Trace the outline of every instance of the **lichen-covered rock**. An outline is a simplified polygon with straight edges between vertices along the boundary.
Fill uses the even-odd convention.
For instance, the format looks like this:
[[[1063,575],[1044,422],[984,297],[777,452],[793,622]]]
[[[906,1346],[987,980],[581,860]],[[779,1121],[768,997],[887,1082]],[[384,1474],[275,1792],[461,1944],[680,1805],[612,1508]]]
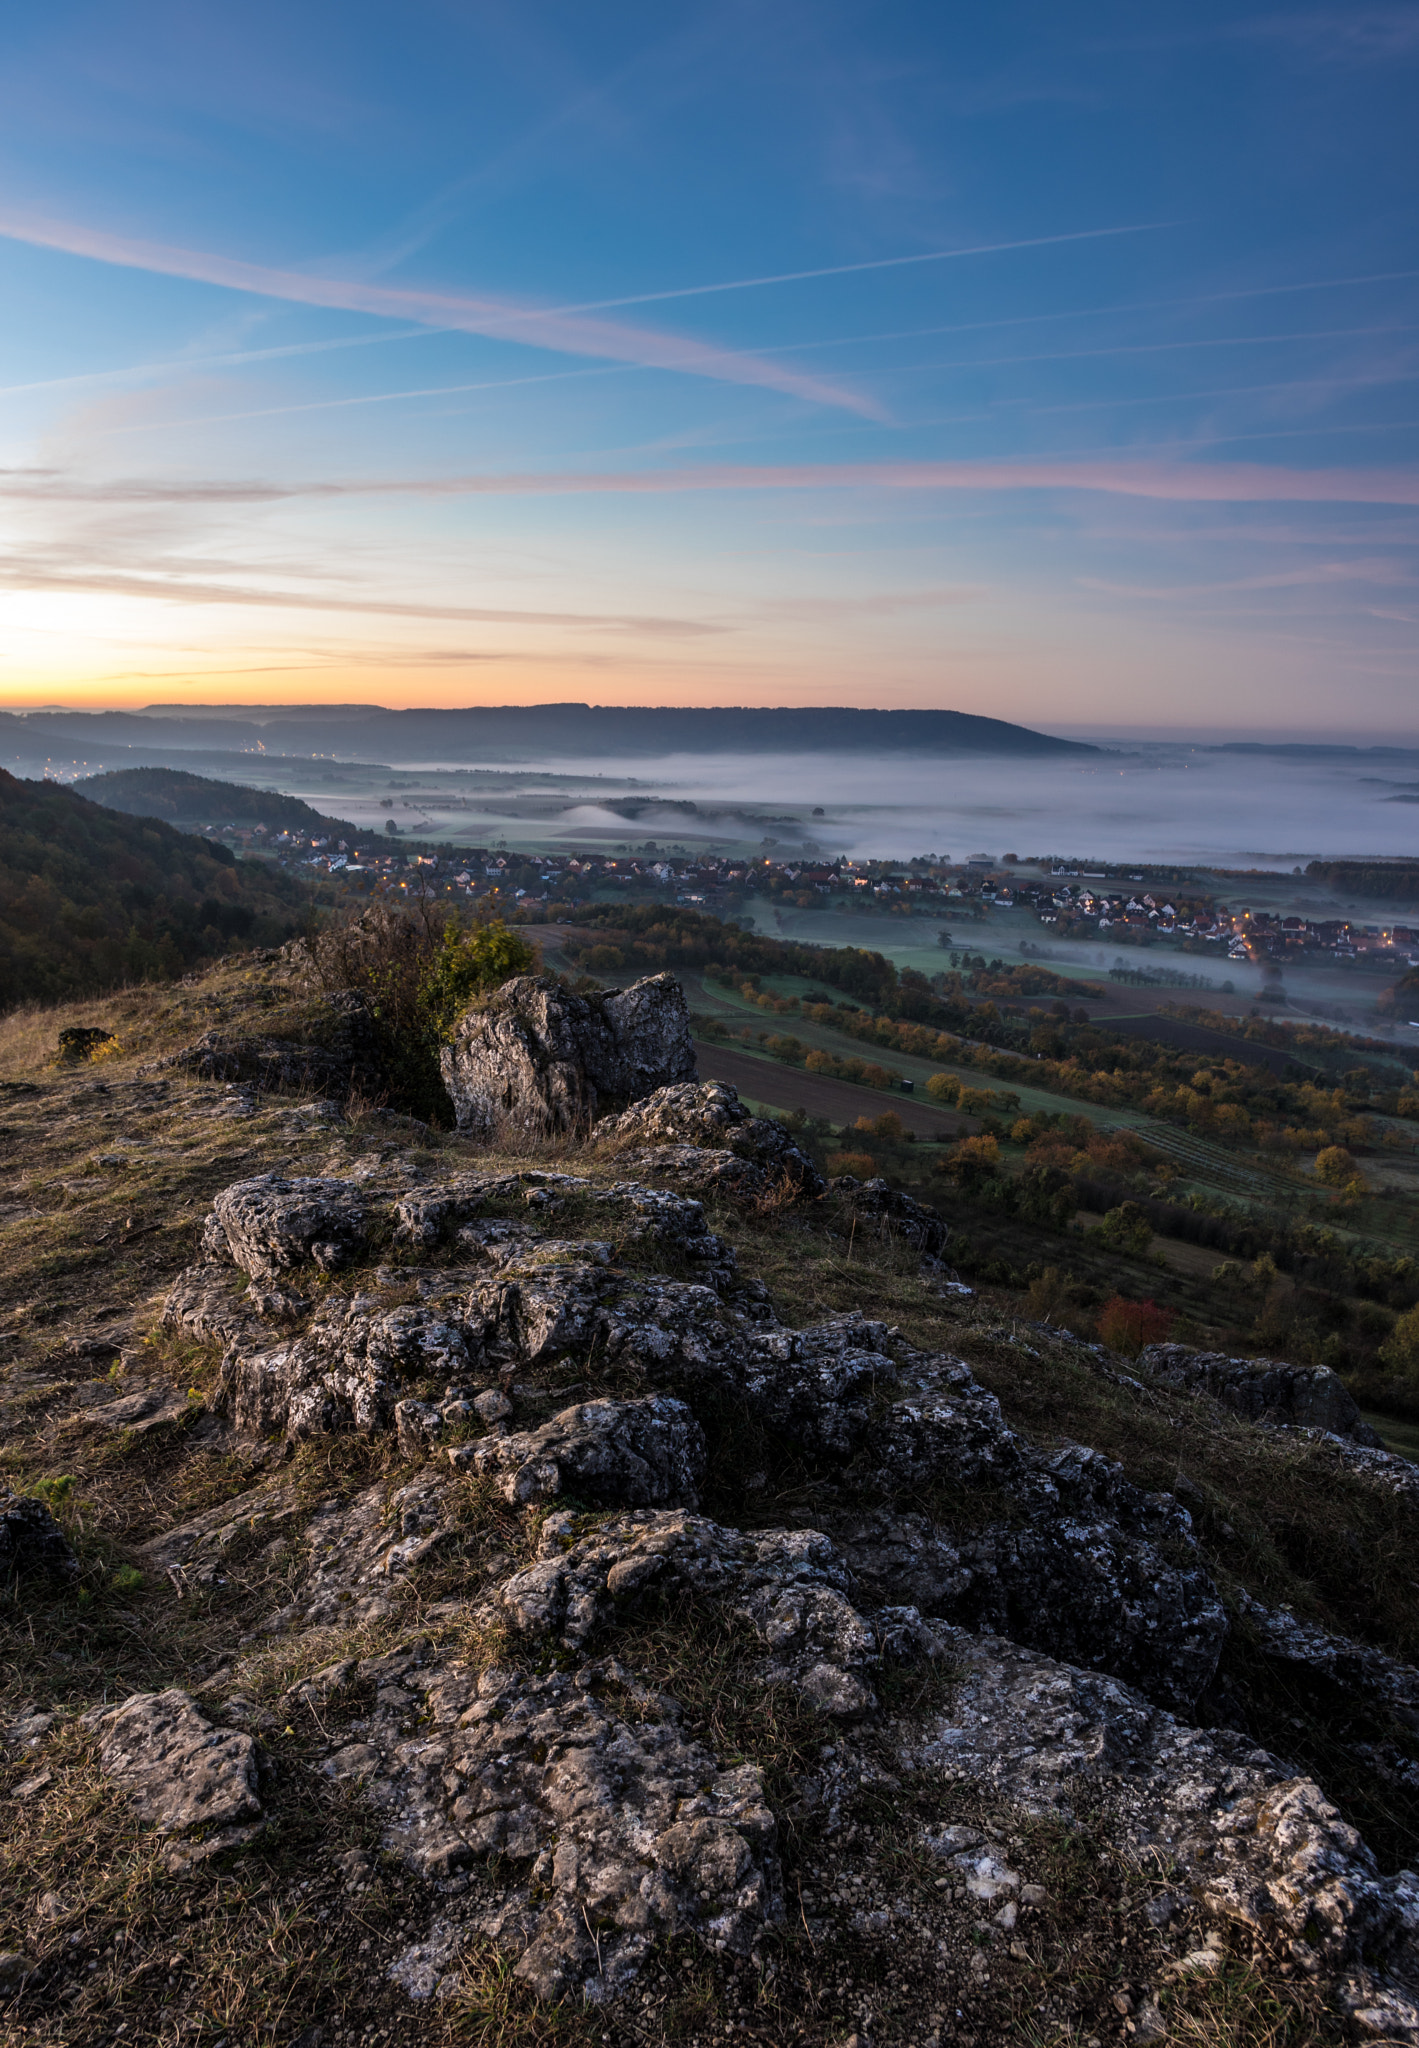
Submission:
[[[694,1078],[695,1064],[684,992],[671,975],[646,977],[625,990],[585,996],[574,994],[547,977],[521,976],[506,983],[483,1004],[468,1011],[456,1026],[452,1042],[441,1052],[441,1067],[460,1130],[487,1136],[504,1125],[531,1132],[565,1131],[591,1122],[603,1106],[631,1103],[665,1084]]]
[[[142,1818],[164,1834],[192,1838],[174,1859],[181,1865],[249,1839],[262,1819],[256,1745],[249,1733],[212,1727],[184,1691],[173,1689],[164,1692],[137,1695],[120,1705],[85,1717],[98,1738],[100,1763],[127,1791]]]
[[[603,1119],[592,1133],[597,1140],[620,1149],[689,1147],[728,1154],[757,1168],[765,1189],[774,1183],[811,1200],[822,1193],[825,1183],[811,1159],[798,1147],[783,1124],[750,1115],[732,1086],[721,1082],[685,1083],[659,1088],[618,1116]],[[694,1161],[681,1162],[693,1174]]]
[[[858,1237],[873,1237],[900,1242],[925,1259],[938,1259],[949,1238],[949,1228],[935,1212],[880,1177],[863,1182],[848,1174],[834,1178],[829,1184],[830,1195],[836,1199],[841,1214],[838,1228]]]
[[[681,1512],[625,1515],[568,1545],[565,1525],[545,1524],[541,1556],[535,1564],[509,1577],[493,1594],[488,1613],[523,1636],[551,1635],[566,1648],[579,1650],[595,1630],[651,1589],[688,1591],[750,1624],[765,1646],[764,1682],[788,1681],[824,1712],[854,1719],[874,1704],[869,1676],[879,1660],[878,1636],[849,1598],[850,1577],[840,1554],[821,1532],[777,1529],[742,1534],[698,1516]]]
[[[217,1195],[203,1231],[203,1249],[210,1259],[228,1258],[253,1278],[272,1281],[285,1270],[311,1262],[327,1272],[349,1262],[365,1242],[370,1208],[368,1196],[357,1183],[335,1178],[285,1177],[270,1173],[231,1185]]]
[[[376,1705],[358,1740],[335,1752],[325,1767],[333,1778],[359,1786],[383,1821],[385,1849],[435,1881],[495,1856],[510,1875],[502,1903],[462,1930],[462,1940],[482,1933],[516,1956],[515,1974],[545,2000],[576,1995],[599,1999],[623,1986],[656,1939],[692,1933],[713,1949],[743,1955],[782,1911],[774,1819],[756,1765],[725,1766],[679,1726],[679,1708],[606,1659],[575,1672],[530,1677],[494,1667],[477,1676],[407,1655],[368,1660],[349,1675],[377,1684]],[[461,1935],[446,1924],[436,1945],[444,1968],[456,1957]],[[411,1961],[398,1960],[390,1974],[407,1980]],[[418,1737],[406,1733],[417,1715]]]
[[[1309,1779],[1296,1777],[1277,1759],[1234,1734],[1189,1728],[1116,1681],[1072,1668],[995,1638],[959,1635],[949,1645],[961,1677],[948,1714],[927,1730],[914,1759],[951,1777],[994,1788],[1036,1813],[1053,1811],[1069,1818],[1108,1784],[1111,1833],[1132,1858],[1174,1868],[1207,1915],[1241,1926],[1271,1948],[1284,1944],[1292,1962],[1307,1971],[1402,1958],[1412,1969],[1419,1926],[1419,1883],[1409,1872],[1382,1878],[1368,1849]]]
[[[38,1498],[6,1492],[0,1494],[0,1592],[6,1592],[25,1579],[42,1578],[57,1584],[72,1584],[79,1576],[78,1560],[48,1506]]]
[[[776,1430],[809,1453],[850,1459],[864,1441],[876,1409],[901,1377],[886,1349],[887,1326],[852,1313],[802,1330],[773,1327],[758,1328],[747,1334],[744,1395],[756,1412]]]
[[[1006,1426],[997,1403],[959,1361],[916,1356],[909,1365],[919,1390],[878,1410],[862,1442],[859,1468],[909,1509],[905,1526],[892,1513],[859,1516],[834,1530],[854,1570],[877,1599],[904,1597],[891,1589],[904,1554],[913,1559],[907,1595],[928,1614],[999,1630],[1035,1648],[1114,1672],[1171,1706],[1190,1707],[1212,1679],[1227,1629],[1225,1611],[1196,1548],[1189,1516],[1171,1496],[1146,1494],[1102,1455],[1072,1445],[1044,1455]],[[934,1496],[940,1503],[930,1534],[921,1528],[915,1503]]]
[[[1239,1358],[1170,1343],[1147,1346],[1138,1362],[1167,1384],[1185,1391],[1207,1393],[1247,1419],[1325,1430],[1372,1448],[1383,1448],[1380,1437],[1363,1419],[1354,1398],[1334,1371],[1322,1366],[1299,1366],[1271,1359]]]
[[[449,1458],[454,1467],[494,1481],[510,1504],[526,1506],[567,1493],[596,1504],[643,1506],[671,1503],[696,1504],[705,1469],[704,1432],[683,1402],[668,1396],[653,1396],[633,1401],[587,1401],[565,1409],[538,1430],[486,1437],[451,1448]]]
[[[408,1382],[429,1379],[445,1381],[468,1373],[481,1356],[481,1320],[474,1309],[456,1320],[442,1308],[409,1304],[387,1308],[375,1296],[330,1299],[318,1309],[307,1333],[281,1345],[252,1352],[234,1346],[222,1360],[219,1397],[238,1428],[258,1435],[280,1432],[300,1438],[350,1429],[368,1431],[393,1427],[396,1407]]]

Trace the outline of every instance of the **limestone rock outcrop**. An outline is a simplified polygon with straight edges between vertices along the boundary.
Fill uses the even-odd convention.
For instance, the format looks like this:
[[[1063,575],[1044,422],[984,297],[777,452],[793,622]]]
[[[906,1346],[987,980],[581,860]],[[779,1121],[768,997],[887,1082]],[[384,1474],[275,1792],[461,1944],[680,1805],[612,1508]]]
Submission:
[[[1371,1852],[1315,1785],[1239,1735],[1188,1727],[1117,1682],[1071,1668],[997,1638],[952,1636],[947,1652],[960,1658],[961,1682],[949,1711],[924,1735],[916,1761],[974,1785],[991,1785],[1030,1811],[1072,1818],[1106,1776],[1119,1838],[1134,1855],[1174,1869],[1209,1917],[1244,1929],[1268,1946],[1282,1945],[1304,1972],[1404,1958],[1411,1968],[1419,1929],[1419,1879],[1407,1872],[1381,1877]],[[1371,1998],[1394,1997],[1367,1985]]]
[[[627,1982],[655,1939],[692,1932],[714,1949],[746,1955],[763,1928],[782,1917],[776,1824],[756,1765],[722,1765],[709,1748],[682,1729],[680,1709],[609,1659],[541,1677],[495,1666],[476,1676],[408,1655],[370,1659],[330,1677],[377,1685],[376,1706],[359,1739],[334,1752],[325,1767],[331,1778],[360,1788],[385,1823],[385,1847],[425,1877],[442,1880],[494,1854],[510,1875],[499,1904],[456,1929],[445,1923],[396,1963],[391,1975],[418,1996],[436,1988],[420,1966],[452,1964],[463,1941],[482,1934],[516,1956],[515,1975],[546,2000],[574,1993],[603,1998]],[[402,1739],[415,1711],[424,1726],[420,1741]]]
[[[368,1203],[359,1185],[343,1180],[269,1174],[236,1183],[219,1193],[203,1231],[203,1249],[212,1257],[227,1256],[253,1279],[274,1280],[287,1269],[310,1262],[329,1272],[350,1261],[365,1239]]]
[[[511,1505],[528,1506],[568,1492],[595,1504],[644,1506],[672,1501],[694,1506],[705,1472],[705,1444],[702,1429],[684,1403],[672,1397],[653,1396],[634,1401],[591,1401],[564,1410],[537,1431],[494,1435],[449,1450],[450,1464],[495,1483]]]
[[[461,1131],[488,1136],[503,1127],[531,1133],[560,1132],[590,1124],[606,1108],[629,1104],[670,1083],[693,1079],[695,1063],[684,991],[671,975],[660,973],[623,990],[586,996],[572,993],[548,977],[517,976],[463,1016],[441,1055],[441,1071]]]
[[[749,1114],[732,1086],[721,1082],[685,1083],[659,1088],[617,1116],[601,1119],[593,1133],[595,1140],[632,1153],[635,1167],[707,1188],[718,1181],[733,1191],[763,1193],[775,1187],[812,1200],[822,1193],[826,1184],[812,1161],[782,1124]]]
[[[1141,1354],[1140,1363],[1166,1384],[1183,1390],[1208,1394],[1247,1419],[1324,1430],[1370,1448],[1382,1448],[1381,1438],[1362,1418],[1359,1407],[1341,1379],[1327,1366],[1297,1366],[1277,1360],[1227,1356],[1168,1342],[1149,1346]]]

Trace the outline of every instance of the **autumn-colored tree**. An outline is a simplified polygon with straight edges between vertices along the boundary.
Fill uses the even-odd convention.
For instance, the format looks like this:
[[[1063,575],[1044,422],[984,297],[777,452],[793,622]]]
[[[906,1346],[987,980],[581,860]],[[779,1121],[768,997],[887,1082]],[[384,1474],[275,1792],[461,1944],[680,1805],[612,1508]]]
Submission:
[[[1419,1377],[1419,1305],[1400,1316],[1389,1337],[1379,1350],[1379,1356],[1383,1363],[1405,1377]]]
[[[1361,1177],[1355,1161],[1347,1149],[1339,1145],[1331,1145],[1319,1151],[1314,1162],[1314,1171],[1318,1179],[1325,1185],[1339,1189],[1347,1188],[1351,1182]]]
[[[851,1151],[839,1151],[829,1155],[826,1161],[826,1168],[830,1175],[851,1175],[860,1179],[870,1179],[876,1175],[876,1163],[870,1154]]]
[[[1145,1254],[1151,1244],[1153,1233],[1145,1211],[1136,1203],[1127,1201],[1106,1212],[1101,1228],[1102,1239],[1114,1249],[1137,1255]]]
[[[1166,1341],[1173,1319],[1170,1312],[1161,1308],[1150,1298],[1141,1301],[1134,1301],[1117,1294],[1103,1306],[1098,1319],[1099,1340],[1110,1349],[1136,1358],[1147,1345]]]

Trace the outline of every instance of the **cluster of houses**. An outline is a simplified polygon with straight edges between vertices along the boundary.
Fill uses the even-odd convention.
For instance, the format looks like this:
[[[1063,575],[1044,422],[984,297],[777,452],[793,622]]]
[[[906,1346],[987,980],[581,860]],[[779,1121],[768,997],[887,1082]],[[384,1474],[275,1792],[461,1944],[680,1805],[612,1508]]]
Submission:
[[[1171,901],[1159,901],[1151,894],[1098,893],[1066,884],[1037,906],[1040,921],[1067,929],[1081,924],[1120,936],[1132,931],[1202,943],[1225,951],[1230,959],[1281,958],[1319,951],[1344,960],[1368,954],[1408,956],[1419,944],[1419,928],[1400,924],[1359,925],[1343,919],[1323,920],[1244,909],[1235,912],[1225,905],[1189,905],[1180,912]]]
[[[967,902],[1033,910],[1039,921],[1066,936],[1104,933],[1113,941],[1169,938],[1191,950],[1205,947],[1238,961],[1319,953],[1342,960],[1377,954],[1419,963],[1419,926],[1310,919],[1218,905],[1203,897],[1177,901],[1140,887],[1119,887],[1115,877],[1059,867],[1038,881],[982,855],[956,865],[933,855],[903,862],[781,857],[662,856],[651,848],[632,856],[590,852],[540,855],[471,847],[434,855],[380,844],[361,850],[345,841],[261,827],[224,829],[220,836],[332,874],[365,875],[467,895],[505,894],[510,904],[578,903],[603,898],[608,887],[707,909],[730,907],[749,893],[797,899],[800,904],[815,897],[874,903],[885,909],[942,909]]]

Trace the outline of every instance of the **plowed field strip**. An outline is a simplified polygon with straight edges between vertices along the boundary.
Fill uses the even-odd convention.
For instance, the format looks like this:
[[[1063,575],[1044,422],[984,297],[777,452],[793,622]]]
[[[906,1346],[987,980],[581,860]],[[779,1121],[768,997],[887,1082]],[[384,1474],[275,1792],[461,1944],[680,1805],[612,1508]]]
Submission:
[[[899,1093],[822,1076],[696,1040],[700,1079],[721,1081],[732,1085],[743,1096],[774,1108],[797,1109],[840,1125],[851,1123],[861,1116],[875,1117],[890,1109],[896,1111],[906,1128],[923,1138],[949,1138],[979,1128],[979,1121]]]

